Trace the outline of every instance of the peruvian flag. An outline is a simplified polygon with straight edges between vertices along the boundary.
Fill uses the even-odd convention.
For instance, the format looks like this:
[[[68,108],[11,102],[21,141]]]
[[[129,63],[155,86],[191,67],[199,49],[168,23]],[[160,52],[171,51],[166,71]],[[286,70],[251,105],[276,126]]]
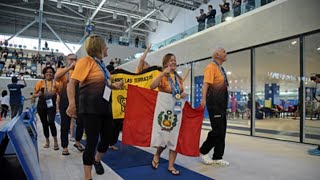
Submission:
[[[170,94],[151,90],[130,85],[129,84],[128,89],[123,129],[122,143],[136,146],[149,147],[162,146],[176,151],[181,154],[188,156],[199,156],[199,145],[202,122],[203,121],[204,109],[200,107],[194,110],[189,103],[183,101],[180,106],[181,111],[177,113],[174,111],[176,103],[176,99]]]

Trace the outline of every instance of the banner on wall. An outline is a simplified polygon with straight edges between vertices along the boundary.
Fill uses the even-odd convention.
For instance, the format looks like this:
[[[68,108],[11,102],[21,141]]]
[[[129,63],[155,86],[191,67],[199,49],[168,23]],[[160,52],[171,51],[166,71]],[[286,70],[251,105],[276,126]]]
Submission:
[[[151,67],[146,69],[141,72],[141,73],[137,74],[120,69],[117,69],[111,72],[113,82],[123,81],[124,85],[122,89],[118,90],[112,90],[112,104],[113,118],[116,119],[123,119],[125,110],[127,94],[128,86],[129,84],[132,85],[149,89],[153,79],[158,76],[159,73],[161,72],[162,68],[157,66],[153,66]]]

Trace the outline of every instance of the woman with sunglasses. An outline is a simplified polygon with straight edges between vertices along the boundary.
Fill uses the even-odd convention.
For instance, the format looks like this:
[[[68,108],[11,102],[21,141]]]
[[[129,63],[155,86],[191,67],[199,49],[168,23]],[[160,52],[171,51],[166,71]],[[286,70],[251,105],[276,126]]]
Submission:
[[[59,92],[60,99],[59,108],[61,120],[61,145],[63,149],[62,154],[63,155],[69,155],[68,144],[68,135],[70,130],[70,135],[71,139],[74,135],[74,132],[72,127],[74,127],[74,118],[70,118],[66,113],[67,108],[69,104],[67,94],[67,85],[73,72],[77,60],[77,56],[74,54],[69,54],[66,59],[66,64],[68,65],[64,68],[59,68],[55,76],[55,80],[59,82],[61,85],[60,94]],[[76,129],[76,137],[75,139],[76,141],[74,145],[80,152],[84,152],[84,147],[81,145],[80,140],[82,139],[83,131],[83,124],[81,119],[77,118],[76,121],[77,124]],[[77,86],[76,91],[76,104],[78,104],[78,88]]]

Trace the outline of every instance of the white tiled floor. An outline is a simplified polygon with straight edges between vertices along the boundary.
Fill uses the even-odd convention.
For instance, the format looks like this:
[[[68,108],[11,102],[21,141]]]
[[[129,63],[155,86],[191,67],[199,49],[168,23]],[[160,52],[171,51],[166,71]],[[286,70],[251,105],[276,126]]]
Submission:
[[[320,180],[320,156],[310,156],[305,152],[310,148],[314,148],[314,146],[296,143],[287,142],[232,134],[227,134],[226,149],[224,158],[232,164],[227,167],[223,167],[216,165],[205,165],[200,162],[198,158],[194,158],[178,155],[176,163],[191,170],[215,179],[222,180],[240,179],[241,180]],[[42,148],[44,142],[44,138],[42,132],[41,123],[38,123],[39,129],[39,143],[40,163],[43,179],[50,180],[62,180],[60,179],[77,180],[82,179],[83,175],[82,162],[82,154],[77,151],[71,144],[69,148],[71,155],[67,156],[61,156],[61,149],[54,152],[53,147],[46,149]],[[104,175],[100,176],[93,171],[93,179],[122,179],[116,173],[104,165],[106,172]],[[208,131],[203,130],[201,136],[201,143],[205,140]],[[152,148],[140,148],[151,153],[156,151]],[[168,159],[168,152],[166,149],[161,157]]]

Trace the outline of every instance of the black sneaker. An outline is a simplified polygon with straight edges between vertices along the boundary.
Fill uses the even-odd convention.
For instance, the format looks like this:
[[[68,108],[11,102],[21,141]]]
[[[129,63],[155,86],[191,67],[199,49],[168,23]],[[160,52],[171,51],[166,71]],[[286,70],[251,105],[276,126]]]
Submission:
[[[95,169],[97,174],[100,175],[104,174],[104,169],[101,163],[102,162],[97,162],[95,161],[93,165],[94,165]]]

